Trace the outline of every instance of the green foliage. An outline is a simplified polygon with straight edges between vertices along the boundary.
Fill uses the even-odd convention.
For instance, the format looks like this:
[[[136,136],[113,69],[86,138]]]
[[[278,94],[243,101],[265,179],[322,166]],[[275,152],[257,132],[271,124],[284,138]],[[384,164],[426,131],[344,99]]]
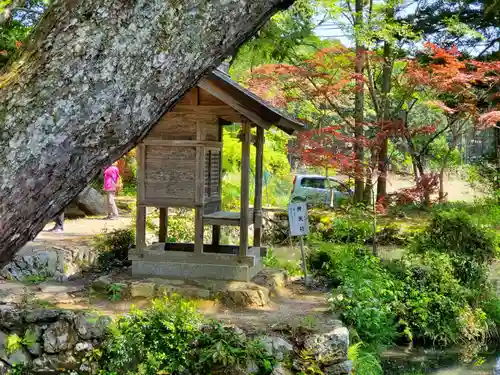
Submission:
[[[121,299],[122,297],[123,290],[121,285],[117,283],[112,283],[112,284],[108,286],[107,290],[108,298],[111,301],[116,301]]]
[[[351,345],[348,349],[348,359],[353,362],[353,370],[355,374],[359,374],[382,375],[383,373],[379,358],[371,350],[367,349],[361,341]]]
[[[471,348],[478,348],[485,342],[498,335],[500,308],[499,299],[495,297],[486,279],[488,266],[496,255],[495,237],[484,227],[476,224],[466,212],[453,209],[446,212],[442,206],[436,213],[427,228],[410,244],[411,252],[400,260],[388,262],[382,262],[361,246],[330,245],[325,243],[316,243],[316,250],[310,253],[307,263],[313,272],[328,279],[335,288],[331,300],[332,307],[338,312],[343,321],[353,328],[355,335],[371,349],[400,341],[414,341],[426,344],[446,347],[457,344],[466,345]]]
[[[463,285],[470,286],[482,285],[486,282],[488,267],[497,255],[497,239],[494,233],[486,228],[474,223],[471,217],[461,210],[451,210],[435,213],[427,229],[417,236],[412,251],[416,254],[423,254],[431,252],[443,253],[449,255],[453,265],[455,276]]]
[[[266,141],[264,145],[264,153],[263,168],[265,173],[263,191],[263,204],[267,206],[282,207],[286,207],[292,186],[292,178],[287,157],[287,145],[290,137],[280,130],[272,129],[266,132]],[[241,164],[241,143],[238,138],[239,126],[227,127],[224,130],[224,148],[222,164],[224,176],[222,183],[222,202],[224,210],[239,210],[240,202]],[[251,177],[255,177],[255,148],[251,148],[250,169]],[[254,192],[254,184],[250,183],[250,199],[253,200]]]
[[[276,257],[271,247],[270,249],[269,247],[266,257],[264,257],[262,261],[264,266],[268,268],[282,269],[286,270],[288,274],[292,276],[299,275],[303,272],[299,264],[294,260],[286,260],[280,259]]]
[[[35,335],[31,331],[27,331],[24,337],[20,337],[20,336],[16,334],[12,334],[7,337],[5,345],[6,351],[9,355],[21,349],[23,346],[28,348],[32,347],[35,343],[37,339]]]
[[[227,366],[239,366],[246,368],[247,361],[252,360],[258,365],[260,375],[270,373],[274,364],[274,359],[268,356],[262,346],[229,328],[224,327],[217,323],[205,324],[194,303],[173,297],[154,301],[151,310],[133,310],[130,314],[121,317],[111,325],[109,337],[98,353],[94,353],[94,360],[100,364],[101,374],[151,375],[174,373],[194,373],[203,374],[214,373]]]
[[[24,278],[23,281],[24,282],[30,284],[39,284],[47,280],[50,276],[51,275],[46,274],[42,272],[42,273],[34,275],[30,275]]]
[[[123,262],[127,261],[128,255],[128,251],[135,245],[135,233],[133,229],[129,228],[127,229],[116,229],[109,232],[105,231],[101,234],[95,237],[93,245],[95,249],[99,252],[98,258],[98,262],[101,267],[105,269],[109,269],[115,266],[121,266]]]
[[[369,215],[362,211],[356,210],[347,215],[340,216],[333,216],[331,213],[326,215],[324,213],[310,214],[310,223],[312,228],[312,232],[318,234],[320,239],[324,241],[336,243],[364,243],[372,238],[373,227],[369,220]]]

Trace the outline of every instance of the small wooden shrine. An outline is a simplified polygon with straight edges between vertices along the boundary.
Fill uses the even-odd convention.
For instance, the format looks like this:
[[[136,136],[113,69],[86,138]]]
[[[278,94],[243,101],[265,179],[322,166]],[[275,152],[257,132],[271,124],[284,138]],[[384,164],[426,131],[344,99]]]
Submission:
[[[303,128],[302,124],[288,117],[233,81],[222,70],[216,69],[207,75],[179,101],[173,109],[165,114],[137,147],[137,212],[136,249],[129,255],[134,275],[149,275],[179,278],[202,278],[247,281],[262,269],[261,258],[266,250],[261,246],[264,131],[274,125],[290,134]],[[223,125],[241,124],[242,157],[241,162],[241,212],[221,212],[221,181],[222,177]],[[167,242],[169,206],[195,209],[195,238],[192,244]],[[146,247],[146,207],[160,208],[160,224],[159,243]],[[240,244],[232,246],[220,244],[220,226],[238,226],[240,230]],[[253,144],[256,148],[255,198],[251,209],[249,200],[250,192],[250,148]],[[212,226],[212,243],[206,245],[203,240],[204,226]],[[249,246],[249,227],[253,225],[253,246]],[[251,127],[256,127],[255,136],[251,132]]]

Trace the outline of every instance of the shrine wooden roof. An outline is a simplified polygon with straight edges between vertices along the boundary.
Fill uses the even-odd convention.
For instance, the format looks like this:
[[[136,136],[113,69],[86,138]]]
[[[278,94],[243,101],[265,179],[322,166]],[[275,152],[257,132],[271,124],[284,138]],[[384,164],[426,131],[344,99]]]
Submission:
[[[274,125],[289,134],[305,129],[305,125],[285,112],[276,108],[258,96],[231,79],[227,74],[219,69],[214,69],[203,77],[198,84],[198,86],[224,102],[256,124],[266,129]]]

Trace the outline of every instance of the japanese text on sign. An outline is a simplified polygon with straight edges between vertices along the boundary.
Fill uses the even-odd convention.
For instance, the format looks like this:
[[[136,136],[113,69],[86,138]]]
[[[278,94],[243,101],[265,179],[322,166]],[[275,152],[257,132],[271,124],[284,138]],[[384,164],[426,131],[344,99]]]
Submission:
[[[291,236],[301,236],[309,234],[309,227],[307,209],[307,203],[291,203],[288,207],[288,214],[289,218],[290,232]]]

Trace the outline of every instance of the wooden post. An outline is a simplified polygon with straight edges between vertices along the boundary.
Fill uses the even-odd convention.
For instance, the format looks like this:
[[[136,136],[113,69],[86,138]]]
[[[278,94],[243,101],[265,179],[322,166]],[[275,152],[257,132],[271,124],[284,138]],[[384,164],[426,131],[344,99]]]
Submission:
[[[159,227],[159,242],[162,243],[166,242],[168,234],[168,208],[160,208]]]
[[[138,205],[136,211],[136,250],[141,251],[146,247],[146,206],[142,205]]]
[[[203,240],[204,234],[203,217],[204,211],[203,207],[196,207],[195,210],[195,227],[194,252],[198,254],[202,254],[203,252]]]
[[[137,187],[136,210],[136,250],[141,251],[146,247],[146,206],[143,205],[145,189],[145,169],[146,149],[144,144],[139,144],[136,149],[137,167],[138,165],[137,174]]]
[[[249,180],[250,158],[250,148],[251,126],[250,122],[246,121],[242,121],[242,146],[241,169],[241,188],[240,196],[241,200],[240,207],[241,205],[240,220],[240,241],[239,256],[246,256],[248,248],[249,207]]]
[[[256,160],[255,183],[254,211],[254,236],[253,247],[261,247],[262,219],[262,197],[263,175],[263,158],[264,136],[264,129],[258,126],[257,127],[256,150]]]

